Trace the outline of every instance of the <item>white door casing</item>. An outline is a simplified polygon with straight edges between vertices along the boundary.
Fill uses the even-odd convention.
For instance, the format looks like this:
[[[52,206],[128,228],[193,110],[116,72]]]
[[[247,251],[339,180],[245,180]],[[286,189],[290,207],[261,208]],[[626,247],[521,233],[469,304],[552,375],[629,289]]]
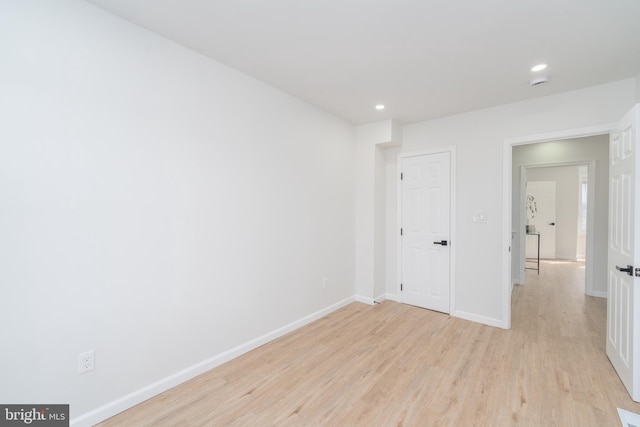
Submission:
[[[635,268],[640,267],[640,227],[635,227],[635,202],[640,194],[637,171],[640,158],[637,153],[638,125],[640,121],[640,105],[636,105],[618,124],[610,135],[609,194],[608,298],[606,340],[606,353],[633,400],[640,401],[640,352],[638,348],[640,344],[640,292],[637,288],[639,280],[635,275]],[[629,272],[619,271],[633,265]]]
[[[565,130],[507,138],[503,140],[502,189],[502,214],[504,219],[502,223],[502,288],[501,309],[503,316],[494,324],[504,329],[511,329],[511,298],[513,286],[512,277],[511,249],[512,239],[512,222],[511,218],[513,206],[512,201],[512,167],[513,160],[512,151],[515,146],[521,145],[586,137],[597,135],[609,134],[613,129],[612,125],[607,124],[578,128],[570,128]],[[593,263],[594,243],[593,232],[587,239],[587,269],[592,268]],[[589,200],[595,200],[593,190],[595,181],[590,181],[589,191]],[[519,245],[521,257],[524,252],[524,239],[520,239]],[[591,274],[587,273],[587,280],[590,280]],[[594,177],[590,170],[590,180]]]
[[[555,229],[556,215],[556,181],[531,181],[527,183],[527,203],[526,212],[528,224],[535,226],[536,233],[540,233],[540,257],[547,259],[555,259],[556,255],[556,233]],[[537,254],[537,239],[530,237],[526,239],[526,258],[536,258]]]
[[[402,179],[401,184],[401,225],[402,229],[401,246],[401,287],[400,298],[401,302],[447,313],[450,313],[450,269],[451,243],[450,239],[451,207],[451,152],[440,152],[432,154],[404,157],[401,162]]]

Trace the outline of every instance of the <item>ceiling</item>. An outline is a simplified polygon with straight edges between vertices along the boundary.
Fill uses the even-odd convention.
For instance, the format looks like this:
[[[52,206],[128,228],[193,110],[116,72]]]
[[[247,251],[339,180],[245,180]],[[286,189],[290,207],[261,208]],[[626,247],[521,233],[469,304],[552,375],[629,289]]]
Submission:
[[[630,0],[226,0],[87,0],[91,3],[356,124],[393,118],[405,124],[576,89],[640,75],[640,0]],[[540,74],[550,78],[547,84],[531,87],[529,82]],[[545,72],[533,73],[531,67],[542,62],[549,64]],[[374,109],[379,102],[387,107],[382,112]]]

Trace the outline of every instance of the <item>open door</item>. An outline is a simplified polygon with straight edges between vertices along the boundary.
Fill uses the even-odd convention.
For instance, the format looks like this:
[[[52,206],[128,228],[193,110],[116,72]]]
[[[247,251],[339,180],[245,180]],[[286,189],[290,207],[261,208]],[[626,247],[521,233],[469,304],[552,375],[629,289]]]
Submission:
[[[638,144],[638,124],[640,120],[640,103],[626,115],[611,133],[610,140],[609,180],[610,192],[608,267],[608,297],[606,343],[606,353],[633,400],[640,401],[640,291],[640,277],[640,226],[635,227],[636,217],[640,212],[635,206],[635,201],[640,199],[640,184],[637,171],[640,158],[637,152]]]

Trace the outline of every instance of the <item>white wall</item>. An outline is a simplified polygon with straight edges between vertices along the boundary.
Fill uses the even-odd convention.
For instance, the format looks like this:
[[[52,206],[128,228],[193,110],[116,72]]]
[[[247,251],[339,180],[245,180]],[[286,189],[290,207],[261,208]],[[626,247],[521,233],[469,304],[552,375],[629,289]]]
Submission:
[[[400,125],[391,120],[385,120],[357,126],[356,131],[356,264],[355,269],[356,297],[358,301],[373,304],[376,299],[384,296],[386,281],[387,232],[386,227],[388,214],[386,190],[387,184],[386,172],[387,168],[385,150],[399,145],[402,137]]]
[[[178,379],[193,374],[219,355],[309,316],[353,299],[355,269],[355,126],[79,0],[3,0],[0,4],[0,228],[0,334],[4,343],[0,355],[0,403],[70,403],[72,419],[97,409],[104,416],[110,409],[99,408],[123,397],[116,407],[132,402],[130,394],[149,386],[148,392],[175,373]],[[77,354],[91,349],[96,351],[96,371],[77,375]],[[328,288],[322,289],[322,277],[328,277]]]
[[[391,127],[389,121],[381,121],[360,126],[356,130],[356,234],[355,279],[356,293],[363,302],[373,303],[375,296],[374,291],[375,263],[376,255],[374,250],[376,230],[375,214],[376,204],[375,200],[377,187],[376,176],[376,144],[391,140]]]
[[[528,170],[528,182],[541,181],[552,181],[556,183],[556,196],[555,205],[556,209],[555,218],[555,253],[556,259],[572,260],[576,260],[578,225],[578,207],[579,193],[578,166],[566,166],[563,167],[532,168]]]
[[[387,247],[386,239],[387,235],[386,227],[387,223],[386,218],[386,205],[387,201],[386,186],[386,158],[385,154],[386,150],[383,146],[375,146],[375,204],[374,209],[376,213],[374,219],[375,223],[374,240],[374,282],[373,295],[376,300],[380,299],[385,296]]]
[[[511,218],[503,218],[503,153],[506,139],[540,134],[548,132],[601,125],[616,122],[633,106],[636,92],[635,79],[629,79],[608,84],[467,113],[404,126],[402,152],[456,145],[457,149],[457,210],[456,225],[457,241],[451,243],[456,245],[456,285],[455,306],[451,308],[453,315],[493,325],[507,326],[508,300],[504,298],[504,268],[502,260],[509,253],[503,253],[506,239],[511,238],[503,232],[503,222],[509,222]],[[483,224],[473,222],[473,212],[487,212],[488,222]]]
[[[608,200],[608,159],[609,135],[597,135],[589,137],[524,145],[514,147],[512,152],[513,166],[512,207],[512,228],[520,231],[512,246],[513,250],[513,256],[512,261],[514,265],[518,262],[520,245],[518,240],[524,231],[524,226],[520,224],[517,204],[520,199],[520,181],[519,170],[520,166],[548,165],[554,163],[585,162],[595,161],[595,191],[594,198],[595,204],[594,218],[588,218],[588,227],[593,234],[594,244],[593,266],[592,278],[592,294],[606,297],[607,283],[607,258]],[[528,169],[528,181],[536,177],[536,168]],[[520,284],[524,275],[522,268],[517,273],[521,276],[515,280]],[[578,203],[572,199],[571,203]]]
[[[400,147],[387,148],[385,153],[386,165],[386,208],[387,212],[386,239],[387,248],[386,271],[386,298],[394,300],[399,300],[399,294],[398,267],[396,262],[398,247],[399,226],[398,223],[398,190],[399,182],[398,157],[401,151]]]
[[[585,260],[586,256],[586,233],[581,230],[578,232],[578,236],[576,252],[576,259],[581,260]],[[582,182],[587,182],[588,187],[588,167],[583,165],[578,167],[578,177],[580,186]],[[582,207],[580,199],[582,193],[580,189],[579,196],[579,211]]]

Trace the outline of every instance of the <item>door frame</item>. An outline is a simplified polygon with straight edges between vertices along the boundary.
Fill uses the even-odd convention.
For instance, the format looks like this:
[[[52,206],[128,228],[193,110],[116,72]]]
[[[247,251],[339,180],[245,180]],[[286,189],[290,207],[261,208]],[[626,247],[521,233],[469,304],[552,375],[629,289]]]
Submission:
[[[405,158],[444,153],[450,153],[450,247],[449,268],[450,272],[449,279],[449,315],[453,315],[455,311],[455,285],[456,235],[456,146],[441,147],[443,148],[420,150],[399,153],[397,160],[397,214],[397,231],[399,235],[402,224],[402,184],[400,175],[402,172],[402,162]],[[404,304],[400,287],[402,279],[402,243],[399,238],[397,246],[397,283],[396,292],[398,296],[398,301]]]
[[[573,166],[587,166],[588,170],[587,191],[587,220],[585,266],[585,294],[591,296],[602,297],[606,298],[607,294],[594,293],[593,288],[593,277],[594,231],[593,219],[595,214],[595,186],[596,164],[595,160],[586,161],[564,162],[558,162],[539,164],[529,164],[520,166],[521,170],[520,192],[521,198],[519,205],[518,215],[520,219],[520,223],[524,224],[526,219],[525,216],[524,202],[526,195],[525,183],[522,179],[523,175],[526,175],[526,170],[541,168]],[[520,239],[519,246],[520,259],[518,261],[518,273],[523,275],[526,255],[525,251],[526,247],[526,243],[524,239]],[[519,283],[524,285],[524,277],[519,277]]]
[[[503,316],[500,326],[505,329],[511,329],[511,299],[512,287],[511,254],[510,250],[512,241],[512,150],[514,146],[586,137],[598,135],[610,134],[616,124],[612,123],[602,125],[564,130],[525,136],[505,138],[503,145],[503,207],[502,211],[503,215],[502,244],[503,255],[502,264],[503,269],[502,276],[502,299],[501,303]]]

